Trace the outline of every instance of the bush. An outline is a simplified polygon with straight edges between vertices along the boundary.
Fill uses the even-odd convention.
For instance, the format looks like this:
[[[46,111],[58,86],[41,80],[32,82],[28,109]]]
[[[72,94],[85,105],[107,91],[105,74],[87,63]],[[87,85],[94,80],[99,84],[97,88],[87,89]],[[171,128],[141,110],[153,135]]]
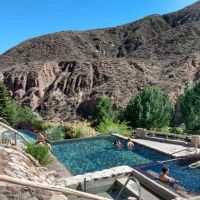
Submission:
[[[165,127],[157,128],[152,128],[151,130],[153,131],[165,133],[173,133],[173,128],[168,126],[163,126]]]
[[[200,133],[200,93],[200,81],[199,81],[193,86],[187,86],[185,89],[184,94],[181,99],[181,111],[184,123],[185,123],[186,129],[188,133]]]
[[[119,134],[128,136],[132,135],[132,131],[130,127],[128,126],[126,122],[114,122],[113,120],[109,119],[108,119],[103,122],[102,121],[98,127],[97,126],[97,130],[99,133],[106,134],[117,133]]]
[[[8,92],[4,85],[2,84],[0,84],[0,117],[7,121],[10,125],[14,125],[16,123],[17,119],[17,106],[16,104],[11,98],[8,94]]]
[[[43,121],[39,120],[40,121],[27,122],[29,121],[25,122],[23,122],[23,121],[16,124],[18,125],[14,126],[18,129],[28,130],[32,132],[39,132],[39,131],[43,132],[52,127],[51,125]]]
[[[33,123],[33,122],[38,120],[38,115],[34,112],[31,110],[31,108],[24,106],[17,106],[17,118],[18,118],[17,122],[19,123],[24,122],[29,123]]]
[[[41,120],[36,120],[32,122],[33,127],[37,130],[35,131],[45,131],[53,127],[53,126]]]
[[[173,131],[177,134],[178,134],[182,135],[185,134],[185,129],[181,127],[175,127],[175,131]]]
[[[102,97],[101,97],[97,105],[96,105],[92,118],[93,116],[94,124],[96,125],[100,124],[103,121],[107,119],[113,119],[114,117],[113,107],[112,103],[108,97],[104,96]]]
[[[38,160],[41,165],[45,165],[49,163],[51,161],[50,158],[48,145],[44,144],[37,144],[29,143],[27,146],[26,150],[24,150]]]
[[[154,87],[146,87],[134,98],[131,99],[128,104],[125,111],[125,117],[126,121],[128,121],[133,128],[137,128],[138,127],[150,129],[151,128],[160,128],[165,126],[169,126],[170,123],[172,119],[174,108],[173,102],[172,101],[168,95],[162,92],[158,88]]]
[[[66,139],[65,138],[66,130],[64,127],[58,126],[60,127],[54,127],[46,130],[45,133],[45,138],[51,141],[58,140]]]
[[[96,134],[95,128],[94,130],[90,125],[90,123],[86,122],[79,122],[79,123],[67,125],[65,127],[69,136],[72,138],[78,138],[91,136],[95,136]]]

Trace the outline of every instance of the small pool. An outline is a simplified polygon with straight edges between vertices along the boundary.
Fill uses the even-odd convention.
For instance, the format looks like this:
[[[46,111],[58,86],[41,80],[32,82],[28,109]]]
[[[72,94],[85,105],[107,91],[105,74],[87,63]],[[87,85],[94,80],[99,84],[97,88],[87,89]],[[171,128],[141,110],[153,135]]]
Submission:
[[[20,133],[31,142],[35,143],[34,142],[36,141],[37,136],[29,131],[23,130],[19,130]],[[23,139],[19,136],[17,136],[18,141],[19,140],[21,140]]]
[[[140,169],[147,172],[147,175],[149,170],[150,170],[159,174],[161,172],[162,166],[163,168],[165,166],[170,168],[169,176],[179,180],[179,185],[183,187],[190,192],[192,192],[200,194],[200,168],[193,169],[189,168],[187,164],[180,162],[182,161],[175,161],[171,162],[168,162],[164,164],[162,164],[151,166],[141,167]]]
[[[58,159],[61,162],[74,174],[84,174],[84,173],[97,171],[109,168],[116,166],[127,165],[132,166],[140,164],[154,162],[160,160],[165,160],[170,158],[163,154],[157,152],[148,148],[138,145],[134,146],[133,150],[127,150],[126,145],[126,141],[121,139],[124,146],[118,149],[114,147],[113,143],[116,139],[116,137],[112,136],[103,137],[99,137],[87,139],[71,140],[60,142],[54,142],[52,146],[52,150],[55,155]]]

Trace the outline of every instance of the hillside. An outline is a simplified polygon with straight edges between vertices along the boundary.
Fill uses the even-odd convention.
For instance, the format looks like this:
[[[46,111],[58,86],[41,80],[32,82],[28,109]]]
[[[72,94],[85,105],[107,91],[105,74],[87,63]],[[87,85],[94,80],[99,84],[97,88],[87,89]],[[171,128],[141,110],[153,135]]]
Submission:
[[[178,96],[182,94],[185,84],[194,82],[199,79],[200,75],[200,0],[194,4],[179,11],[161,16],[159,15],[151,15],[135,22],[112,28],[92,30],[88,31],[72,31],[60,32],[39,37],[28,40],[22,43],[0,55],[0,71],[2,80],[9,90],[11,95],[18,101],[23,104],[28,105],[42,113],[45,119],[55,121],[65,121],[74,119],[77,115],[87,117],[92,111],[96,103],[99,96],[106,95],[111,98],[116,107],[120,108],[125,106],[131,97],[135,95],[146,85],[158,86],[172,96],[176,102]]]

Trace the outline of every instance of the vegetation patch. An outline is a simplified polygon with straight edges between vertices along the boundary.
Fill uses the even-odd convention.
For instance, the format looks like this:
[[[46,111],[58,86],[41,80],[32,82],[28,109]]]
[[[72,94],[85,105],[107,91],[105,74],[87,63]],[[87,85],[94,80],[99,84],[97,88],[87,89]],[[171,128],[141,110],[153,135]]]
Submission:
[[[74,124],[66,125],[65,127],[69,136],[72,138],[79,138],[84,137],[95,136],[96,134],[96,133],[95,129],[91,127],[91,124],[85,121],[86,122],[81,122]]]
[[[101,122],[99,126],[97,127],[97,131],[100,133],[104,134],[108,134],[115,133],[123,135],[128,136],[132,135],[132,129],[128,126],[126,122],[118,122],[120,121],[115,122],[111,119],[106,119],[105,121]]]
[[[27,143],[27,148],[24,150],[36,159],[38,160],[41,165],[45,165],[49,163],[50,163],[51,159],[50,158],[49,152],[49,148],[47,144],[37,144],[29,143],[28,145]]]

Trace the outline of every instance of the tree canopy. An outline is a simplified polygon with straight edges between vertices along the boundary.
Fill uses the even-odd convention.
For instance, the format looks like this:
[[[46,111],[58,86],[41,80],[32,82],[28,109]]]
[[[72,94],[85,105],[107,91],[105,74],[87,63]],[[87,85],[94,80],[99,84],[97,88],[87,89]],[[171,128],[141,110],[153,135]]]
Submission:
[[[174,107],[173,103],[170,97],[159,89],[160,88],[152,87],[145,87],[136,97],[131,99],[128,104],[125,111],[125,117],[127,121],[129,121],[130,125],[134,128],[139,127],[150,129],[151,128],[157,128],[167,126],[169,125],[173,115]]]
[[[199,81],[193,86],[187,86],[185,89],[184,94],[181,99],[181,111],[183,119],[184,122],[186,126],[187,132],[191,132],[195,131],[196,133],[200,133],[200,81]]]
[[[93,120],[94,120],[96,125],[97,125],[106,120],[107,119],[112,119],[114,118],[113,105],[110,99],[106,96],[102,96],[99,100],[95,108],[93,115]]]
[[[6,89],[4,85],[0,84],[0,117],[4,119],[11,125],[15,124],[17,120],[17,114],[16,105],[14,101],[9,97]]]

